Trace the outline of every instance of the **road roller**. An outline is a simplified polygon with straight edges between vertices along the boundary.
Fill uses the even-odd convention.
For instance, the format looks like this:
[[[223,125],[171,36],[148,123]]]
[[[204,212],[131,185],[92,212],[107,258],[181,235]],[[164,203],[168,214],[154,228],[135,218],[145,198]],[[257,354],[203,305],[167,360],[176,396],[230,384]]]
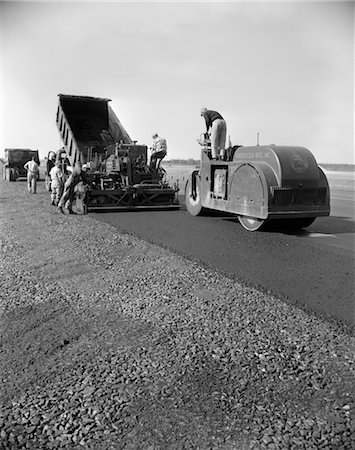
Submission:
[[[234,214],[245,229],[249,231],[264,230],[268,225],[291,229],[302,229],[312,224],[317,217],[330,215],[330,191],[327,179],[312,153],[306,148],[299,146],[262,145],[250,146],[237,145],[227,148],[223,159],[215,160],[211,158],[211,146],[208,138],[200,138],[201,154],[200,167],[190,174],[185,187],[185,199],[188,212],[196,217],[211,210]]]

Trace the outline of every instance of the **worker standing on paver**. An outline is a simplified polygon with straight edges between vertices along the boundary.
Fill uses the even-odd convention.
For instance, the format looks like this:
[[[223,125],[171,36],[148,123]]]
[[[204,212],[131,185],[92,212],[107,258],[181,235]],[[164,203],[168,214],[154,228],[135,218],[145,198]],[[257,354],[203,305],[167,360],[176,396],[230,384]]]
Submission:
[[[208,134],[211,128],[211,148],[212,158],[217,160],[220,159],[224,159],[225,154],[226,132],[226,123],[221,114],[217,112],[206,108],[201,108],[201,116],[203,116],[205,120],[206,126],[206,133]]]
[[[34,157],[33,155],[31,160],[25,163],[24,167],[27,171],[27,182],[28,192],[31,193],[36,194],[37,185],[37,181],[39,177],[39,167],[36,161],[35,160],[35,155]]]
[[[56,206],[57,205],[58,205],[62,195],[64,186],[64,180],[62,170],[62,166],[61,162],[57,161],[50,171],[49,176],[50,174],[51,188],[51,204]]]
[[[67,208],[69,214],[75,214],[72,208],[75,196],[75,186],[81,181],[85,184],[87,184],[85,174],[89,167],[86,164],[82,165],[79,161],[75,166],[74,170],[69,177],[65,182],[64,187],[64,191],[58,204],[58,208],[57,209],[59,213],[64,214],[63,207]]]
[[[159,136],[157,132],[152,135],[153,141],[151,149],[150,169],[155,171],[158,167],[160,162],[167,154],[167,144],[166,139]],[[159,161],[157,165],[157,163],[158,159]]]

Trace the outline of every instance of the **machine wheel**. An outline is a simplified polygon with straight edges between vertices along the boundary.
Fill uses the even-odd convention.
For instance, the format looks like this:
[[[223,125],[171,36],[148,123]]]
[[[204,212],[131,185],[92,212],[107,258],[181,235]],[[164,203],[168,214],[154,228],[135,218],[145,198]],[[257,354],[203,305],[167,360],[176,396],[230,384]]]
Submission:
[[[47,192],[51,192],[51,180],[49,176],[50,175],[45,175],[45,187]]]
[[[316,217],[313,217],[309,218],[303,218],[290,220],[288,223],[288,228],[296,230],[308,227],[309,226],[315,221]]]
[[[5,170],[5,174],[4,179],[11,182],[14,181],[16,181],[16,174],[14,169],[6,167]]]
[[[246,230],[251,231],[256,231],[262,229],[266,222],[264,219],[242,216],[238,216],[238,219],[241,224]]]
[[[193,178],[191,178],[187,181],[185,189],[185,201],[187,209],[190,214],[194,216],[198,216],[203,214],[204,210],[201,204],[201,195],[200,178],[196,174],[195,179],[195,188],[193,193],[192,184]]]
[[[278,219],[268,220],[268,224],[267,228],[271,230],[284,231],[297,231],[301,229],[305,228],[311,225],[315,221],[316,217],[309,218],[286,219]]]

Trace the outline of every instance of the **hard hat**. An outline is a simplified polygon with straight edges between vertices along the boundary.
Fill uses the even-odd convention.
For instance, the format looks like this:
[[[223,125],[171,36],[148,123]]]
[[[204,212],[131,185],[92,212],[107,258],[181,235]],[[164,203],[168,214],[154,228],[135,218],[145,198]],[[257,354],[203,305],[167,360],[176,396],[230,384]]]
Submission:
[[[88,165],[87,164],[83,164],[82,166],[82,170],[87,170],[88,169]]]
[[[203,115],[207,110],[208,109],[204,107],[202,108],[201,109],[201,115]]]

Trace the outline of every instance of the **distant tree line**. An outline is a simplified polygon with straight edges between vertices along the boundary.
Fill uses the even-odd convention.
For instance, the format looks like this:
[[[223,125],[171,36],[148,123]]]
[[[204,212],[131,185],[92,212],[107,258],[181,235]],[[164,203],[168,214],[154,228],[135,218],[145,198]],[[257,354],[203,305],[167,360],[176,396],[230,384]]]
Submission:
[[[354,172],[355,170],[355,165],[353,164],[341,164],[323,163],[325,164],[320,163],[319,165],[326,170],[331,171],[339,171]]]
[[[177,159],[163,160],[163,164],[182,165],[198,165],[200,162],[200,160],[196,160],[191,158],[189,159]]]
[[[325,163],[320,163],[319,165],[326,170],[331,171],[336,171],[355,172],[355,164],[345,164]],[[162,165],[185,165],[194,166],[199,165],[200,161],[191,158],[189,159],[177,159],[163,160]],[[4,164],[6,160],[2,157],[0,157],[0,164]],[[41,158],[41,164],[43,161]]]
[[[325,163],[323,163],[318,164],[326,170],[333,171],[355,171],[355,165],[353,164],[345,164]],[[176,159],[164,160],[163,159],[162,164],[169,165],[167,164],[174,165],[198,165],[200,162],[200,160],[196,160],[191,158],[189,159]]]

